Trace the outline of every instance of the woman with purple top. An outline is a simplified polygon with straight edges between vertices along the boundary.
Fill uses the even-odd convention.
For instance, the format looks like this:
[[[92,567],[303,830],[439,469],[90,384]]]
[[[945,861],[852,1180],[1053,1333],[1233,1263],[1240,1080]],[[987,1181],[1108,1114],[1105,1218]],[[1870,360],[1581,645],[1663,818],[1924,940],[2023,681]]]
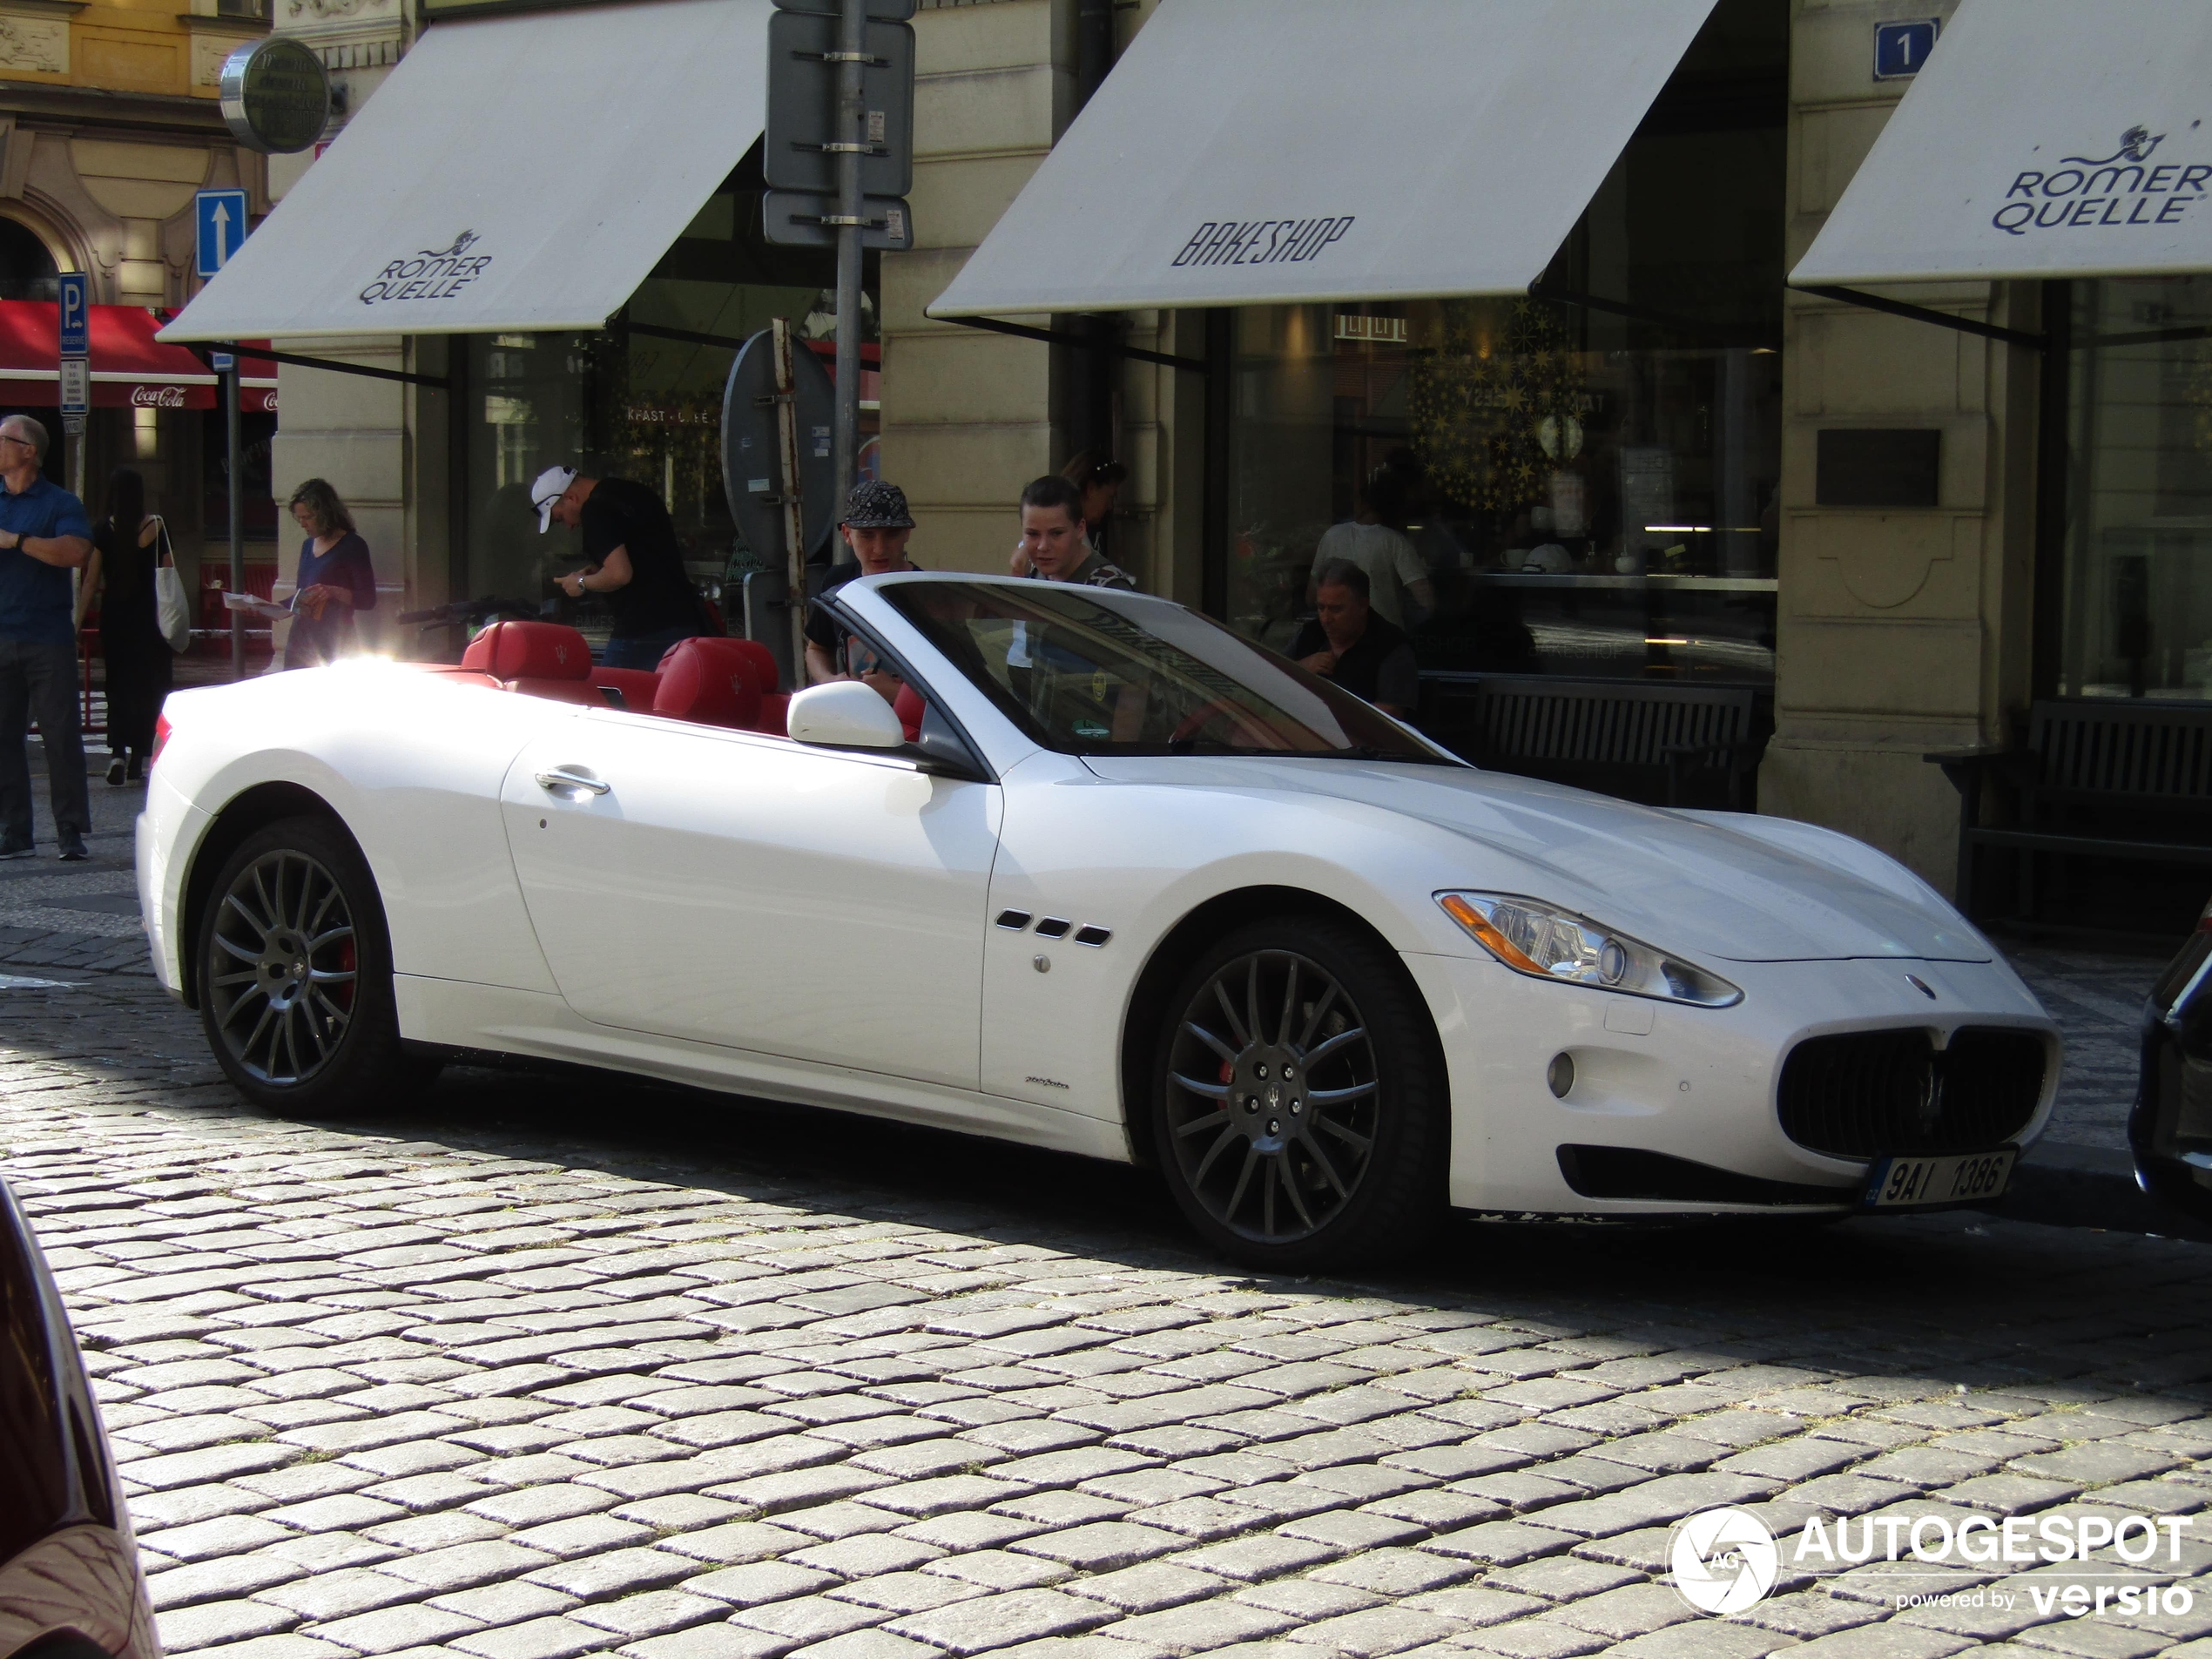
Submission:
[[[375,607],[376,588],[371,554],[339,495],[328,482],[317,477],[302,483],[290,499],[289,511],[308,536],[301,548],[293,606],[293,618],[284,659],[286,669],[313,667],[334,661],[356,644],[355,615]]]

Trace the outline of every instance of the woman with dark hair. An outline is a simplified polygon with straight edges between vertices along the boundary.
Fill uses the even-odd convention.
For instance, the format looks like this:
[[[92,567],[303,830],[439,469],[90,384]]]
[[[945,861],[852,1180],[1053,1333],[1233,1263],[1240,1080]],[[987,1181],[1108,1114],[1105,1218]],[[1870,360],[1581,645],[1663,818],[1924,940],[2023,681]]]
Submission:
[[[293,609],[294,613],[285,656],[286,669],[314,667],[334,661],[356,643],[355,615],[374,608],[377,599],[372,555],[341,499],[328,482],[317,477],[302,483],[290,498],[289,511],[307,536],[301,548]]]
[[[110,764],[105,779],[111,786],[138,781],[152,750],[157,718],[172,682],[173,656],[159,626],[155,571],[163,558],[174,558],[164,521],[145,512],[144,478],[133,469],[116,468],[108,480],[105,515],[97,524],[78,600],[78,622],[98,596],[100,643],[105,663]]]

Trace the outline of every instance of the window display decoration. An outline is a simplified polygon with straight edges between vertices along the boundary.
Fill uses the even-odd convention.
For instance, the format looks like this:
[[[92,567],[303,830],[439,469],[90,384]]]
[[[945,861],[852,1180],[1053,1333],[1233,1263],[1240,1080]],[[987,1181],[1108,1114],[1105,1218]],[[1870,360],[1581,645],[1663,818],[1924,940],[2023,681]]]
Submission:
[[[1507,511],[1548,502],[1556,466],[1581,448],[1581,414],[1587,407],[1582,367],[1561,307],[1536,300],[1514,301],[1501,329],[1494,329],[1494,303],[1457,300],[1443,305],[1439,348],[1417,356],[1410,382],[1409,411],[1413,444],[1428,475],[1442,495],[1471,509]]]

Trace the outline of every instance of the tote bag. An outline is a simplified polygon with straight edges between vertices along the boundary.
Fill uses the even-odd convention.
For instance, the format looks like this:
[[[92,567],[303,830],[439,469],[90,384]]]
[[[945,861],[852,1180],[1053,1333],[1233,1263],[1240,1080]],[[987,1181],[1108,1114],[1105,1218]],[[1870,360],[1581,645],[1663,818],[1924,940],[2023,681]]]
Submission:
[[[172,651],[182,654],[191,645],[192,616],[190,603],[180,572],[175,568],[173,549],[164,521],[157,516],[157,563],[154,574],[158,627]]]

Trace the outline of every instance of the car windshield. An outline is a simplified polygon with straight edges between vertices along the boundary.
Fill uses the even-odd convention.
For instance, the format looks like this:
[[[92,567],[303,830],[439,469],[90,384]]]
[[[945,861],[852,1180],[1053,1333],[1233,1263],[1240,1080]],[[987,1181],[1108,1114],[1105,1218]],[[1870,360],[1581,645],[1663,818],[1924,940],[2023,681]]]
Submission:
[[[1109,606],[1076,586],[907,581],[886,585],[882,596],[1035,741],[1058,752],[1080,755],[1230,754],[1363,759],[1456,765],[1369,705],[1196,613],[1163,602]]]

